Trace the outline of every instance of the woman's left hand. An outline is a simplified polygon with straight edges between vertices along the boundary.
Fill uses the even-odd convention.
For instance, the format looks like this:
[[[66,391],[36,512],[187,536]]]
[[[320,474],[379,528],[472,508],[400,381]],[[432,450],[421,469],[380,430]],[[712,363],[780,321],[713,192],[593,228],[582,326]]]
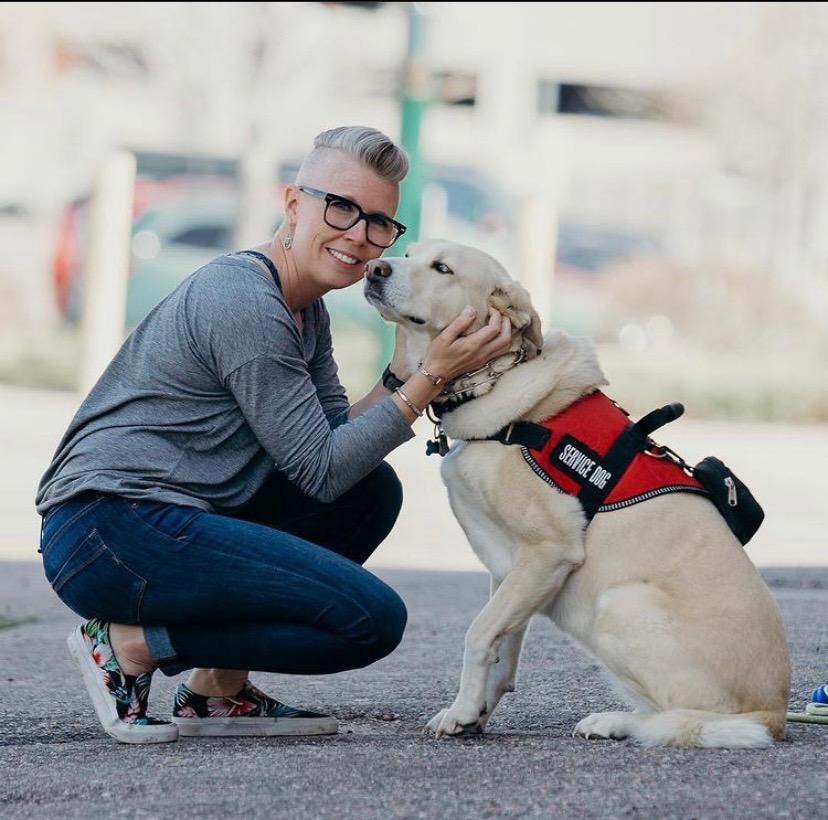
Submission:
[[[490,306],[488,321],[486,325],[468,335],[464,335],[476,320],[476,313],[472,310],[465,311],[438,335],[430,345],[423,364],[430,372],[439,374],[450,380],[458,375],[479,369],[492,359],[507,352],[510,346],[512,331],[511,321],[494,308]]]

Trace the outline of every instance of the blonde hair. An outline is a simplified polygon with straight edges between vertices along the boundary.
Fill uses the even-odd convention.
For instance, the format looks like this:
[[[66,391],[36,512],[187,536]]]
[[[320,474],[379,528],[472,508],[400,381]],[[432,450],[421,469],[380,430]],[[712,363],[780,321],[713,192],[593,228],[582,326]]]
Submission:
[[[302,163],[297,173],[297,181],[309,167],[314,164],[320,153],[328,149],[340,150],[358,159],[384,179],[394,183],[400,183],[409,171],[409,160],[406,151],[387,135],[373,128],[362,126],[342,126],[321,132],[314,139],[313,148]]]

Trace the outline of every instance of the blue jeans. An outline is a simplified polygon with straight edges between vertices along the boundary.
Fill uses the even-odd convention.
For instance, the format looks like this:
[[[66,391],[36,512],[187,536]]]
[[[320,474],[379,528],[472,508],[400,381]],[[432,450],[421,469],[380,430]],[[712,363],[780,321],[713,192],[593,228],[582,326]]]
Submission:
[[[81,616],[115,623],[143,625],[146,642],[161,671],[170,676],[193,667],[251,670],[297,674],[325,674],[363,667],[389,654],[401,640],[408,616],[402,600],[390,587],[361,566],[390,531],[402,506],[402,488],[392,468],[385,463],[333,503],[324,504],[307,497],[276,472],[245,508],[231,516],[204,512],[194,507],[134,500],[95,492],[86,493],[50,509],[43,519],[41,546],[45,575],[55,592],[68,607]]]

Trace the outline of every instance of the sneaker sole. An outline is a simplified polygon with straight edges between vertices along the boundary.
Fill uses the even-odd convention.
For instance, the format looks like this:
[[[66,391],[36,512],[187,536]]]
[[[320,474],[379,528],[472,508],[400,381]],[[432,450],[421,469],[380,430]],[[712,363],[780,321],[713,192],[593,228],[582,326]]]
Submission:
[[[805,711],[807,714],[814,715],[828,716],[828,704],[812,703],[808,703],[805,707]]]
[[[178,729],[174,724],[166,725],[143,725],[126,723],[119,718],[114,700],[100,676],[100,671],[89,653],[79,627],[68,635],[67,643],[70,654],[81,672],[82,678],[91,699],[98,718],[105,732],[119,741],[125,743],[140,744],[159,743],[176,741],[180,735]]]
[[[329,716],[317,718],[285,718],[239,717],[217,718],[173,718],[181,736],[196,737],[268,736],[300,736],[337,734],[339,728],[337,719]]]

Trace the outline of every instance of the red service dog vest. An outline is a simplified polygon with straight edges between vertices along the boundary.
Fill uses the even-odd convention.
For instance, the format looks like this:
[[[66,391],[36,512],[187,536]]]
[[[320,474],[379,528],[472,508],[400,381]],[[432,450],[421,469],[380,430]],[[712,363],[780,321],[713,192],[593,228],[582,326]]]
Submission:
[[[601,494],[609,488],[595,512],[616,510],[669,492],[686,491],[710,495],[701,483],[670,458],[650,438],[633,456],[627,467],[608,462],[605,458],[613,443],[633,426],[627,414],[601,391],[597,391],[572,404],[557,415],[540,423],[552,434],[540,450],[521,445],[523,457],[538,476],[562,493],[578,496]]]

